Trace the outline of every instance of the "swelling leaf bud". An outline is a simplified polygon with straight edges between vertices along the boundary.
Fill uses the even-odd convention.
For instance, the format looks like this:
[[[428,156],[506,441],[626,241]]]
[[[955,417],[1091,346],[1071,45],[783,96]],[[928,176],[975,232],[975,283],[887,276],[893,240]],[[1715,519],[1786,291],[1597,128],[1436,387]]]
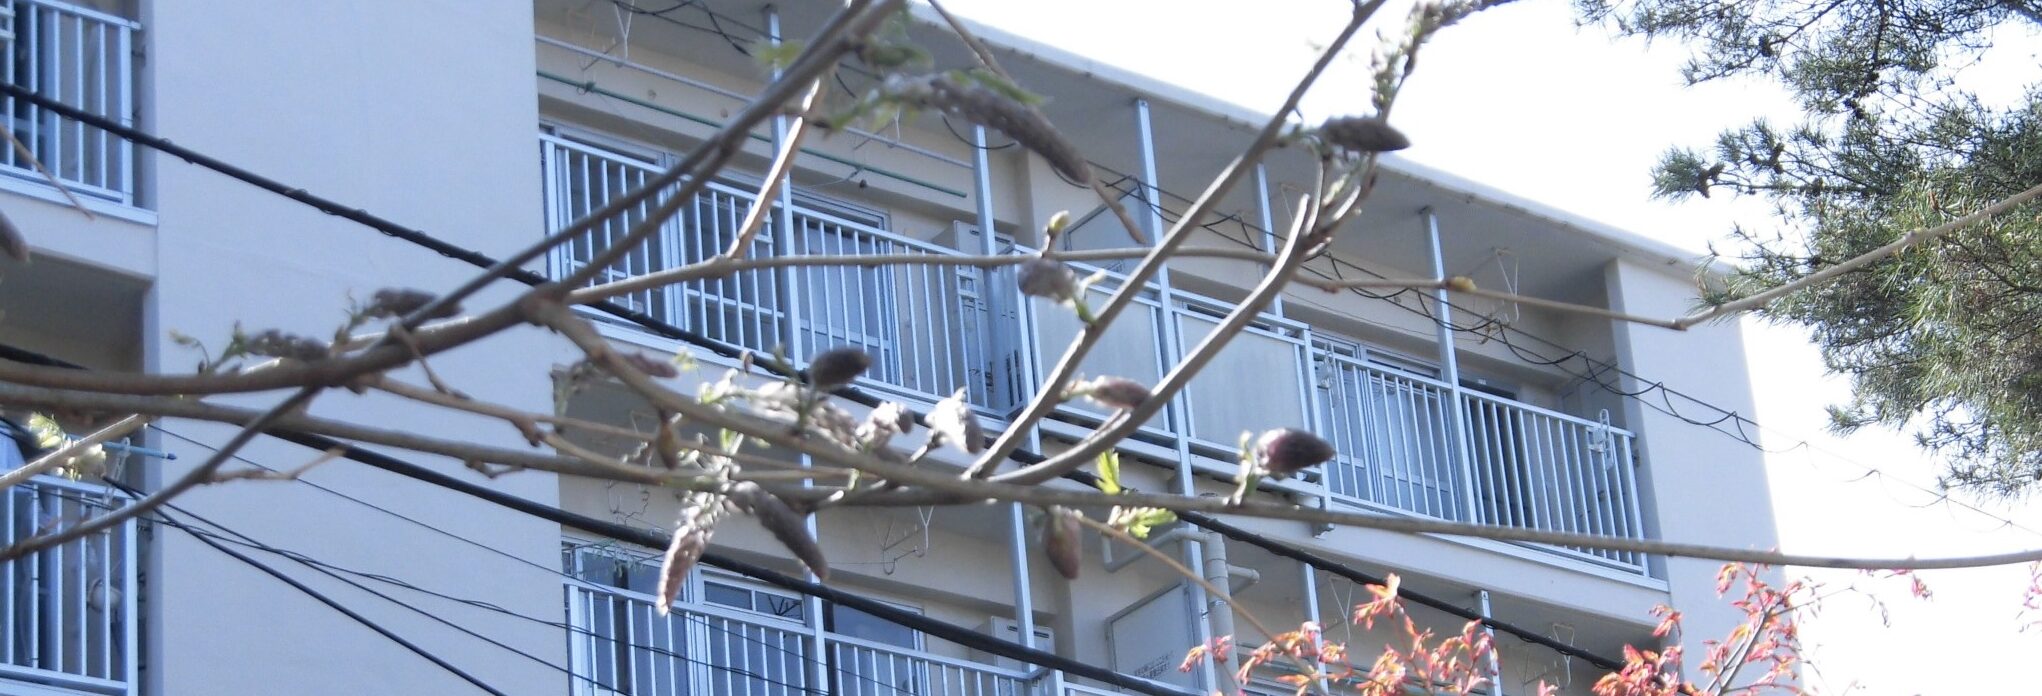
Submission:
[[[1337,454],[1332,445],[1316,435],[1298,430],[1285,428],[1266,431],[1257,442],[1257,453],[1263,469],[1273,478],[1284,478],[1333,458]]]
[[[1044,552],[1051,564],[1061,576],[1068,580],[1079,579],[1081,566],[1081,551],[1080,524],[1075,516],[1075,512],[1066,508],[1053,506],[1047,509],[1043,520],[1042,541]]]

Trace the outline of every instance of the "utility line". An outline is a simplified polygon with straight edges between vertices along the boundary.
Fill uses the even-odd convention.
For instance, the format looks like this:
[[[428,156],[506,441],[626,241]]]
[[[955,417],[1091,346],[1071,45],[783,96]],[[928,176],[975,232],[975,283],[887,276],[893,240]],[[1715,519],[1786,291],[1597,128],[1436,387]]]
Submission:
[[[497,261],[476,251],[463,249],[416,230],[256,174],[131,127],[83,111],[12,84],[0,83],[0,91],[140,144],[241,181],[480,268],[491,268]],[[1403,595],[1462,619],[1482,622],[1485,626],[1611,670],[1620,666],[1621,661],[1583,651],[1532,630],[1490,618],[1446,601],[1407,591]],[[682,341],[730,359],[740,359],[748,351],[672,325],[606,300],[589,306],[668,338]],[[1227,538],[1280,554],[1312,555],[1289,545],[1220,522],[1206,514],[1180,513],[1179,518],[1205,529],[1222,532]],[[383,455],[344,445],[330,438],[292,431],[272,431],[274,435],[323,451],[337,446],[377,459]],[[1383,580],[1344,565],[1320,558],[1326,565],[1313,566],[1361,582],[1384,584]],[[876,408],[883,400],[849,385],[832,393],[838,397]],[[536,273],[516,268],[503,276],[530,286],[549,281]],[[1018,449],[1009,458],[1025,465],[1047,461],[1040,453]],[[1076,470],[1064,477],[1086,483],[1091,475]],[[663,548],[669,540],[634,541],[653,548]],[[926,415],[910,411],[915,421],[926,426]],[[377,462],[357,460],[372,466],[383,466]],[[1039,652],[1028,647],[1015,645],[1026,651]],[[644,539],[635,534],[627,539]]]
[[[194,533],[194,538],[204,544],[287,585],[434,664],[485,692],[494,696],[508,696],[503,692],[449,662],[445,659],[404,638],[393,631],[366,617],[271,566],[232,549],[217,541]],[[131,493],[136,491],[122,484],[109,480],[108,482]],[[171,526],[182,526],[171,520]]]

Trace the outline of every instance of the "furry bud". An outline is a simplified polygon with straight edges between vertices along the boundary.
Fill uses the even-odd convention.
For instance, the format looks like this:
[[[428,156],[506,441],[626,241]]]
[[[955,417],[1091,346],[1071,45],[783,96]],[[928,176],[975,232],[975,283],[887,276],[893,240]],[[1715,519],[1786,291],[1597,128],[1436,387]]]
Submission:
[[[845,346],[827,350],[812,357],[808,370],[809,382],[817,390],[830,391],[849,384],[871,365],[871,357],[860,348]]]
[[[1152,392],[1145,386],[1132,380],[1111,376],[1101,376],[1075,386],[1071,391],[1107,408],[1122,410],[1133,410],[1149,399]]]
[[[970,454],[977,454],[984,450],[984,433],[976,413],[966,400],[967,390],[961,387],[954,394],[940,402],[931,410],[926,419],[927,424],[932,432],[932,439],[953,445]]]
[[[431,293],[411,288],[386,288],[375,291],[369,304],[363,308],[363,314],[373,317],[386,318],[399,318],[423,308],[437,297]],[[460,312],[459,304],[450,304],[437,310],[425,319],[441,319],[454,316]]]
[[[1061,302],[1069,299],[1077,293],[1078,285],[1074,274],[1064,264],[1035,255],[1023,263],[1018,272],[1019,289],[1023,295],[1049,299]]]
[[[662,566],[656,593],[656,606],[661,615],[668,615],[672,604],[685,582],[685,578],[707,548],[713,529],[713,523],[706,523],[700,516],[685,514],[675,531],[662,560]]]
[[[1409,138],[1380,118],[1348,117],[1337,117],[1326,121],[1319,130],[1321,138],[1328,144],[1340,149],[1363,153],[1385,152],[1405,149],[1411,145]]]
[[[819,579],[827,579],[829,567],[819,546],[808,532],[803,515],[795,510],[779,497],[750,482],[740,482],[732,486],[727,494],[731,502],[740,509],[751,515]]]
[[[1265,432],[1257,442],[1257,454],[1263,468],[1271,478],[1285,478],[1305,469],[1322,463],[1334,457],[1336,452],[1332,445],[1318,436],[1299,430],[1284,428]]]

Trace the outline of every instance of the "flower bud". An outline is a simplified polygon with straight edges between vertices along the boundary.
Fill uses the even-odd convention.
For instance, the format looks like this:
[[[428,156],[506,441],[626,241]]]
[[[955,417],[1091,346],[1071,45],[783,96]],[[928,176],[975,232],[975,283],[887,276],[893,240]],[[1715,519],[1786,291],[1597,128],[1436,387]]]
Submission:
[[[1065,301],[1074,296],[1078,290],[1076,277],[1064,264],[1035,255],[1023,263],[1018,272],[1018,284],[1023,295]]]
[[[397,318],[405,316],[426,306],[437,297],[431,293],[411,288],[385,288],[376,291],[372,296],[371,302],[361,310],[366,316],[386,318]],[[450,304],[437,310],[425,319],[439,319],[451,317],[459,313],[460,307],[456,304]]]
[[[705,551],[713,531],[713,526],[702,523],[697,516],[686,515],[676,530],[662,559],[662,568],[656,591],[656,606],[661,615],[666,615],[685,581],[686,576]]]
[[[329,357],[329,350],[326,344],[318,340],[273,329],[269,329],[244,339],[244,349],[251,354],[270,357],[293,359],[307,362],[321,360]]]
[[[1284,428],[1265,432],[1257,442],[1257,454],[1263,468],[1271,478],[1286,478],[1306,468],[1320,464],[1334,457],[1336,452],[1332,445],[1318,436],[1299,430]]]
[[[1445,283],[1446,288],[1453,291],[1466,293],[1473,292],[1477,289],[1477,285],[1471,278],[1464,276],[1454,276],[1447,279]]]
[[[1337,117],[1326,121],[1319,130],[1321,138],[1328,144],[1340,149],[1363,153],[1385,152],[1405,149],[1411,145],[1409,138],[1380,118],[1350,117]]]
[[[808,370],[809,384],[819,390],[830,391],[849,384],[871,365],[871,357],[860,348],[844,346],[825,351],[812,357]]]
[[[932,432],[932,439],[953,445],[969,454],[976,454],[984,450],[984,433],[976,413],[966,400],[967,390],[961,387],[954,394],[940,402],[931,410],[925,421]]]
[[[829,568],[820,548],[808,532],[803,515],[795,510],[779,497],[751,482],[741,482],[733,485],[728,493],[730,501],[740,509],[751,515],[819,579],[827,579]]]
[[[1151,397],[1151,392],[1146,386],[1132,380],[1111,376],[1101,376],[1075,386],[1071,391],[1107,408],[1122,410],[1134,410]]]
[[[1066,508],[1053,506],[1047,509],[1043,522],[1041,543],[1051,565],[1066,580],[1079,579],[1081,566],[1081,551],[1080,524],[1075,516],[1075,512]]]

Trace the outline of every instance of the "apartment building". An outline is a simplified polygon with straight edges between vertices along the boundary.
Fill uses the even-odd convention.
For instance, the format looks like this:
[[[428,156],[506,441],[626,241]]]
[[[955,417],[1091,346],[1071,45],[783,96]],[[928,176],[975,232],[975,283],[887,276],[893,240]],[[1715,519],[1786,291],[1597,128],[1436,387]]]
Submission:
[[[11,563],[0,574],[0,694],[463,693],[674,694],[1104,694],[1116,689],[713,566],[695,571],[670,617],[652,609],[658,550],[611,539],[344,460],[296,480],[205,486],[164,512],[200,533],[152,518]],[[742,0],[338,3],[5,0],[6,70],[12,84],[487,256],[504,256],[631,189],[699,143],[769,80],[761,49],[812,34],[833,5]],[[1728,410],[1752,412],[1743,348],[1734,324],[1679,333],[1519,304],[1391,291],[1331,292],[1290,290],[1121,451],[1127,482],[1142,489],[1224,494],[1240,432],[1298,426],[1325,435],[1341,455],[1306,477],[1268,484],[1254,496],[1374,514],[1766,548],[1776,544],[1760,454],[1661,405],[1621,395],[1658,382]],[[49,175],[15,152],[0,153],[0,209],[30,236],[34,262],[0,261],[0,341],[12,361],[40,356],[107,371],[188,372],[202,356],[173,335],[219,344],[236,325],[322,335],[339,323],[349,300],[392,285],[445,290],[475,273],[474,267],[9,96],[6,122]],[[1469,616],[1489,616],[1548,644],[1500,633],[1501,673],[1490,693],[1529,693],[1540,680],[1581,695],[1602,672],[1586,657],[1651,643],[1654,605],[1682,609],[1692,636],[1719,635],[1738,617],[1714,597],[1715,563],[1629,553],[1229,518],[1264,544],[1178,524],[1150,543],[1200,568],[1239,605],[1278,627],[1313,621],[1366,657],[1397,636],[1348,621],[1364,590],[1348,576],[1273,553],[1272,546],[1305,550],[1344,569],[1401,576],[1404,588],[1456,609],[1413,608],[1422,625],[1456,633]],[[875,358],[859,388],[920,409],[961,388],[992,428],[1011,418],[1079,325],[1065,309],[1018,298],[1010,272],[927,262],[884,267],[763,270],[636,293],[616,302],[695,340],[591,311],[610,341],[649,353],[688,352],[701,366],[680,383],[714,381],[744,349],[801,355],[852,344]],[[816,522],[838,590],[1192,694],[1230,687],[1225,668],[1176,669],[1186,647],[1236,630],[1212,599],[1159,562],[1088,537],[1081,579],[1065,582],[1032,551],[1031,511],[1006,507],[826,510]],[[883,253],[917,257],[1029,253],[1059,210],[1076,220],[1059,249],[1115,248],[1133,244],[1093,194],[997,133],[934,115],[809,140],[753,254]],[[1631,313],[1676,314],[1692,302],[1694,258],[1650,239],[1391,156],[1366,211],[1306,273],[1329,278],[1470,276],[1486,286]],[[1267,116],[985,26],[981,34],[1155,239]],[[1261,270],[1252,262],[1196,257],[1172,266],[1111,331],[1084,371],[1153,382],[1251,288]],[[722,250],[746,211],[785,124],[759,129],[732,169],[599,281],[674,267]],[[433,360],[438,377],[478,398],[540,412],[555,408],[555,370],[580,356],[560,337],[527,328]],[[528,471],[487,479],[446,458],[389,453],[518,498],[638,529],[667,529],[679,508],[674,492]],[[1313,175],[1307,154],[1281,149],[1223,201],[1192,246],[1257,249],[1273,244]],[[382,395],[329,392],[313,414],[513,447],[524,441],[506,425]],[[113,476],[147,491],[172,480],[232,434],[227,427],[171,418],[112,452]],[[7,543],[127,499],[105,483],[44,477],[0,494]],[[653,412],[625,389],[595,386],[565,400],[567,413],[624,427],[643,426]],[[739,518],[718,529],[717,550],[788,574],[801,571],[760,528]],[[1103,412],[1073,401],[1042,426],[1027,448],[1053,454],[1085,434]],[[554,276],[575,270],[624,230],[620,220],[565,245],[530,270]],[[944,68],[970,65],[970,56],[918,7],[912,33]],[[261,437],[236,465],[289,469],[320,453]],[[385,635],[208,543],[237,549],[390,633]],[[839,89],[864,90],[875,77],[850,66]],[[261,408],[281,397],[268,393],[214,401]],[[506,282],[469,307],[515,296]],[[1102,293],[1125,267],[1102,261]]]

